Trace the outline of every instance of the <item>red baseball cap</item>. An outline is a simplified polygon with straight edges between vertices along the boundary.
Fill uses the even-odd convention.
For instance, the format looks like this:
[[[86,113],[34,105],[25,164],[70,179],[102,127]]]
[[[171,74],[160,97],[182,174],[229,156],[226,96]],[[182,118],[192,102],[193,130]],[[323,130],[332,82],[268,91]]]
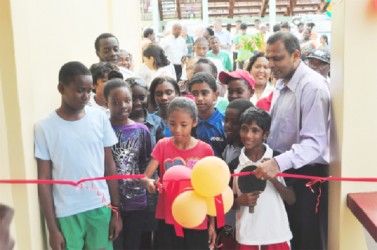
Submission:
[[[219,75],[219,79],[221,83],[226,84],[228,84],[228,82],[230,78],[237,79],[243,79],[247,81],[253,90],[254,88],[255,82],[253,77],[252,77],[248,71],[237,69],[239,70],[237,70],[230,72],[221,71]]]

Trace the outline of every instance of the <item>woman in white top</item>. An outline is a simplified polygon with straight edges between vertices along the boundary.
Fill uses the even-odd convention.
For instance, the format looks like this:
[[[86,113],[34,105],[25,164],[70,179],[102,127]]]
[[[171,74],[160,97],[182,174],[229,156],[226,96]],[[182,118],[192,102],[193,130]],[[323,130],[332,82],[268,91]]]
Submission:
[[[254,93],[250,100],[255,106],[257,102],[260,98],[268,97],[272,91],[273,93],[274,87],[269,81],[271,75],[271,71],[266,57],[264,52],[259,52],[253,56],[249,59],[247,68],[246,69],[251,75],[255,81],[254,89]]]
[[[176,79],[176,75],[174,67],[169,61],[166,56],[164,51],[158,44],[151,43],[143,52],[143,63],[139,71],[138,76],[144,80],[147,83],[148,89],[153,79],[159,76],[168,76]]]

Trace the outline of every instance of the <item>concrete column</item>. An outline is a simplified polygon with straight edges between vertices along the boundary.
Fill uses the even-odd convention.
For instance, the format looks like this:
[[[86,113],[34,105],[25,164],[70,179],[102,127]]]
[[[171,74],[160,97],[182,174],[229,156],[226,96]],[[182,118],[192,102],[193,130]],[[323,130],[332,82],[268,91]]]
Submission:
[[[152,15],[153,29],[156,34],[160,32],[160,19],[158,5],[158,0],[152,0],[151,3],[152,11]],[[162,33],[162,30],[161,31]]]
[[[18,179],[35,178],[36,169],[31,156],[33,149],[33,144],[25,145],[25,137],[32,142],[32,133],[33,128],[29,121],[32,112],[31,105],[29,102],[29,111],[26,115],[22,110],[22,100],[23,96],[18,92],[27,91],[22,87],[30,83],[18,84],[18,75],[16,64],[16,43],[21,42],[16,39],[16,32],[14,32],[14,22],[11,10],[13,2],[8,0],[1,1],[0,12],[0,37],[4,38],[0,44],[0,136],[0,179]],[[42,239],[38,205],[37,189],[35,185],[0,185],[0,202],[1,202],[14,208],[15,214],[12,224],[12,235],[16,242],[15,249],[43,249],[44,247]],[[29,41],[22,41],[26,47]]]
[[[121,47],[132,52],[136,65],[141,61],[141,17],[139,1],[109,0],[80,0],[53,1],[45,0],[0,0],[0,35],[2,39],[0,45],[0,173],[0,179],[37,179],[37,169],[34,153],[33,131],[34,123],[54,110],[59,106],[61,97],[57,90],[58,78],[58,71],[63,64],[69,61],[80,61],[88,66],[99,61],[95,53],[94,42],[98,35],[105,32],[111,32],[118,37]],[[0,185],[0,201],[15,208],[15,215],[12,225],[12,234],[16,241],[15,250],[29,249],[34,250],[46,249],[47,243],[43,225],[41,221],[36,185]]]
[[[372,5],[373,1],[365,0],[354,1],[349,0],[333,1],[332,28],[331,89],[333,113],[332,117],[333,121],[331,135],[331,159],[330,174],[334,176],[355,177],[377,177],[377,157],[376,159],[377,123],[376,109],[377,103],[377,79],[375,58],[377,57],[377,10]],[[367,249],[362,227],[346,206],[346,194],[352,192],[360,192],[377,191],[377,183],[335,182],[330,182],[329,210],[329,249]]]
[[[141,52],[142,27],[141,22],[141,12],[140,1],[108,0],[112,3],[113,11],[111,16],[107,16],[113,25],[113,32],[118,38],[120,43],[120,47],[128,51],[133,55],[133,59],[135,67],[135,72],[137,72],[138,68],[142,61]]]
[[[203,23],[204,27],[207,27],[209,25],[209,21],[208,6],[208,0],[202,0],[202,7],[203,19]]]
[[[268,2],[269,6],[269,18],[270,28],[271,28],[270,32],[272,32],[272,28],[274,24],[275,26],[276,20],[276,0],[271,0]]]

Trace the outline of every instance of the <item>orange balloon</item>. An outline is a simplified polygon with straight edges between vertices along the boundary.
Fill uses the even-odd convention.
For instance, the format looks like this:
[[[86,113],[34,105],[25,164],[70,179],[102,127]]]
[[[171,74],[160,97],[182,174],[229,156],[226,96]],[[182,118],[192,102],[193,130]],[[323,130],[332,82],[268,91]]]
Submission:
[[[230,172],[228,167],[226,163],[221,159],[217,157],[213,156],[209,156],[201,159],[195,165],[192,172],[191,178],[191,182],[194,189],[199,195],[206,197],[212,197],[221,194],[228,185],[230,178]]]
[[[206,202],[204,198],[198,195],[193,191],[186,191],[177,196],[172,205],[172,213],[174,218],[178,224],[185,228],[194,228],[200,225],[205,220],[207,212],[207,207]]]
[[[222,193],[222,198],[224,210],[224,214],[228,212],[232,207],[233,206],[234,198],[233,190],[232,190],[228,185]],[[207,199],[206,197],[207,209],[207,214],[211,216],[217,216],[216,212],[215,199],[217,198],[213,197],[208,197]]]

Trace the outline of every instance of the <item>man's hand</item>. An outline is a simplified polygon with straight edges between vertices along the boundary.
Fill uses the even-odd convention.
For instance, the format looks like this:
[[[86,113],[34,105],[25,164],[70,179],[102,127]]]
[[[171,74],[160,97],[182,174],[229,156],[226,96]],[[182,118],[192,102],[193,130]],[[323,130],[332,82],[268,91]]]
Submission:
[[[256,177],[263,180],[266,179],[270,180],[271,179],[275,178],[276,176],[280,171],[279,166],[275,160],[276,159],[268,159],[270,160],[263,161],[261,165],[256,169],[254,173]]]
[[[117,214],[113,212],[112,213],[109,228],[109,240],[114,241],[118,237],[120,232],[121,232],[123,226],[121,216],[119,213]]]
[[[65,240],[60,230],[57,229],[52,232],[50,232],[50,245],[53,250],[64,250],[66,247]]]
[[[236,200],[236,204],[239,206],[245,206],[252,207],[256,206],[257,202],[257,200],[259,197],[260,191],[255,191],[257,192],[245,193],[239,196]]]

